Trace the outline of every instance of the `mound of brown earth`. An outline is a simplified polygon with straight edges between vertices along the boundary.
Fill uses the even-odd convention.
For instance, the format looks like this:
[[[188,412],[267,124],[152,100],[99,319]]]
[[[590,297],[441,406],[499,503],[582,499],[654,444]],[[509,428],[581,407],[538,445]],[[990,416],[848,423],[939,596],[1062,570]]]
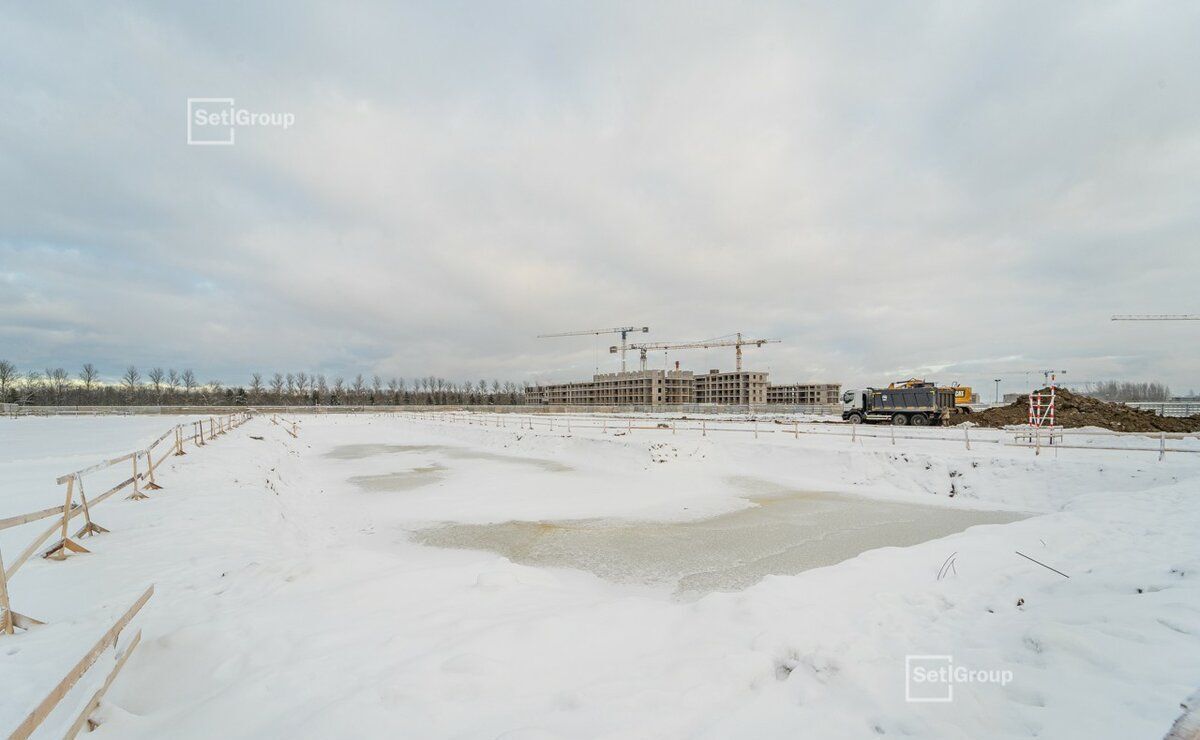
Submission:
[[[1082,427],[1091,426],[1126,432],[1200,432],[1200,415],[1185,417],[1162,417],[1150,411],[1137,409],[1124,404],[1107,402],[1087,396],[1078,395],[1064,389],[1056,389],[1055,424],[1066,427]],[[1022,395],[1012,404],[972,414],[969,419],[980,426],[1001,427],[1008,425],[1028,424],[1028,395]],[[1048,388],[1038,392],[1048,392]]]

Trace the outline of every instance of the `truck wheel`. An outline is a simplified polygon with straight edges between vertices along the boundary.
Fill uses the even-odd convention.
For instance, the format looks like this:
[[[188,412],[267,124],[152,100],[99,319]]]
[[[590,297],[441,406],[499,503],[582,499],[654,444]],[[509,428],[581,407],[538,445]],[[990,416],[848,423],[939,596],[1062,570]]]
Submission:
[[[860,424],[863,422],[863,418],[860,414],[856,413],[852,413],[848,415],[847,420],[850,424]]]
[[[898,426],[905,426],[908,422],[908,417],[901,413],[897,413],[892,416],[891,421],[893,425]]]
[[[922,413],[912,414],[910,422],[913,426],[927,426],[929,422],[928,417]]]

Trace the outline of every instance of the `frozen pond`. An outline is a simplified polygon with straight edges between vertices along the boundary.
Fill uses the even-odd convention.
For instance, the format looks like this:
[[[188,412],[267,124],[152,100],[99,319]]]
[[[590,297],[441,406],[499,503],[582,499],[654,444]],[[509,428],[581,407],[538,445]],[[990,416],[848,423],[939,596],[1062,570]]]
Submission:
[[[817,567],[835,564],[868,550],[888,546],[908,546],[962,531],[971,525],[1005,523],[1025,518],[1021,513],[966,510],[887,502],[834,494],[797,491],[741,477],[731,482],[748,493],[754,507],[699,521],[665,522],[597,519],[566,521],[518,521],[486,525],[450,525],[417,531],[413,538],[427,545],[495,551],[521,564],[578,568],[615,581],[674,585],[682,593],[739,590],[770,574],[793,574]]]
[[[572,467],[551,459],[504,455],[466,448],[443,445],[411,445],[368,443],[362,444],[341,445],[326,453],[326,457],[341,460],[355,460],[384,455],[411,453],[420,453],[431,454],[449,459],[468,460],[480,460],[534,468],[550,472],[563,472],[572,471]]]

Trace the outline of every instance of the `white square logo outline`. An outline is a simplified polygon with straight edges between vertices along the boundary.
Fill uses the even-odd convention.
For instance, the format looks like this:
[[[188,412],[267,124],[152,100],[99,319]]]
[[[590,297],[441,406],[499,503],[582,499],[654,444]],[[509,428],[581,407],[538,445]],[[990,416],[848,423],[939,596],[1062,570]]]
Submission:
[[[235,104],[234,98],[214,98],[202,97],[198,98],[188,97],[186,101],[187,109],[187,145],[235,145],[235,126],[231,123],[229,127],[229,141],[218,140],[206,141],[193,139],[193,103],[227,103],[232,111]]]

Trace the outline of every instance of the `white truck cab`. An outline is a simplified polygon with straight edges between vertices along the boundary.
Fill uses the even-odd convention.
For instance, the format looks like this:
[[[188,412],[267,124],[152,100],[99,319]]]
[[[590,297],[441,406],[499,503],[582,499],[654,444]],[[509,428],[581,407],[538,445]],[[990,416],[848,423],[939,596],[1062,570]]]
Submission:
[[[851,389],[844,392],[842,396],[843,414],[843,418],[851,420],[854,423],[861,423],[865,417],[866,401],[866,390]],[[859,412],[858,415],[851,418],[853,412]]]

